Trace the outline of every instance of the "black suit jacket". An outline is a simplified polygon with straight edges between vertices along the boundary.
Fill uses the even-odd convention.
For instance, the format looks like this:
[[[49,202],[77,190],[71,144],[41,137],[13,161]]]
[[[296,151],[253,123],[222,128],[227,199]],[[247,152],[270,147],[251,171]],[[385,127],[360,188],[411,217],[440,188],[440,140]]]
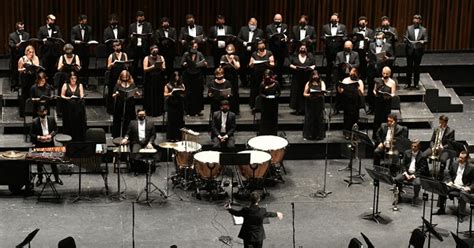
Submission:
[[[352,67],[358,68],[360,64],[359,54],[357,52],[351,51],[350,54],[349,59],[349,63],[351,66]],[[345,52],[343,51],[337,53],[335,62],[334,66],[338,67],[339,66],[344,63],[346,63],[346,59]]]
[[[53,42],[47,41],[46,43],[42,45],[40,49],[40,53],[42,57],[54,57],[54,56],[58,57],[60,54],[60,49],[62,49],[62,46],[61,48]],[[38,32],[38,38],[42,40],[45,38],[49,37],[48,34],[48,29],[47,25],[43,25],[45,26],[41,26]],[[57,38],[61,38],[62,40],[62,35],[60,29],[56,24],[52,28],[52,33],[51,37]]]
[[[419,52],[423,53],[424,51],[424,45],[426,43],[428,42],[428,33],[426,28],[420,25],[419,28],[419,33],[417,39],[415,39],[415,31],[414,25],[410,25],[409,27],[408,25],[405,35],[406,49],[407,54],[410,55],[416,50]],[[415,46],[410,42],[406,39],[407,38],[412,41],[424,41],[424,44],[423,44],[422,44],[418,47]]]
[[[131,145],[136,144],[140,144],[142,147],[147,145],[149,143],[154,143],[156,137],[156,133],[154,125],[151,121],[145,120],[146,121],[145,126],[145,136],[144,140],[140,142],[139,140],[138,125],[138,120],[134,120],[130,122],[128,129],[125,136],[129,141]]]
[[[422,152],[423,151],[418,151],[418,152],[415,159],[416,160],[415,165],[415,171],[414,175],[417,177],[422,176],[429,176],[429,171],[428,164],[426,158],[423,157]],[[412,153],[411,149],[404,151],[402,170],[404,172],[408,172],[411,162],[412,157]]]
[[[326,42],[325,43],[325,49],[327,50],[331,50],[336,49],[337,51],[342,50],[344,41],[346,40],[347,36],[347,30],[345,25],[339,23],[337,26],[337,35],[342,35],[342,39],[328,38],[325,36],[331,36],[331,23],[327,24],[323,25],[321,33],[321,39]]]
[[[181,27],[179,37],[179,41],[186,40],[189,33],[188,26],[183,26],[185,27]],[[205,38],[205,35],[203,27],[199,25],[195,25],[196,31],[196,36],[203,35],[203,38]]]
[[[466,186],[471,186],[473,181],[474,181],[474,168],[467,161],[465,167],[462,177],[463,185]],[[445,175],[445,182],[453,182],[453,184],[456,177],[459,164],[457,160],[456,162],[454,162]]]
[[[255,31],[254,29],[254,34],[251,41],[252,43],[252,47],[251,51],[246,51],[248,50],[244,47],[243,49],[241,49],[242,52],[246,52],[251,54],[256,48],[257,42],[264,39],[264,34],[262,29],[258,28]],[[237,36],[237,40],[243,45],[244,42],[248,42],[249,40],[249,36],[250,30],[248,26],[242,26]],[[249,45],[251,44],[247,44],[247,46]]]
[[[244,240],[251,242],[255,242],[262,241],[266,238],[263,223],[264,218],[269,217],[275,217],[278,215],[274,212],[267,212],[267,210],[256,205],[253,205],[249,207],[245,207],[240,210],[229,209],[229,211],[232,215],[244,217],[244,221],[240,231],[238,237]]]
[[[388,131],[388,127],[387,123],[382,123],[379,129],[377,130],[375,138],[375,145],[377,146],[379,144],[384,142]],[[400,138],[408,138],[408,131],[407,127],[396,124],[395,129],[395,133],[394,137],[395,139]]]
[[[103,41],[112,40],[116,39],[112,28],[110,25],[106,28],[105,29],[103,35]],[[117,35],[117,39],[122,40],[126,40],[127,38],[127,34],[125,28],[121,26],[118,26],[117,28],[118,30]],[[111,46],[111,43],[110,44]]]
[[[12,50],[16,50],[17,49],[16,46],[19,42],[20,44],[20,39],[19,35],[16,31],[9,34],[9,46]],[[23,30],[22,35],[22,39],[24,40],[28,40],[30,39],[30,35],[28,32],[24,32]]]
[[[173,42],[167,39],[163,39],[166,37],[163,28],[160,28],[155,31],[155,42],[159,47],[160,53],[165,57],[174,56],[176,52],[177,32],[175,28],[169,26],[168,31],[168,38],[172,39],[175,41]]]
[[[218,26],[215,25],[210,28],[208,36],[211,39],[213,39],[217,38],[217,30]],[[223,26],[226,35],[231,35],[233,34],[233,30],[232,27],[225,25]]]
[[[38,141],[37,137],[39,136],[43,136],[43,134],[40,120],[39,116],[33,120],[32,125],[30,131],[30,138],[31,142],[36,146],[34,147],[50,147],[54,146],[54,141],[48,142],[47,143]],[[49,134],[52,134],[53,138],[53,140],[56,133],[57,135],[58,129],[57,124],[54,118],[47,116],[46,119],[48,124],[48,128]]]
[[[364,40],[364,46],[363,50],[367,50],[371,41],[374,39],[374,30],[370,28],[366,27],[365,30],[365,37],[367,38],[369,38]],[[358,40],[353,40],[354,46],[354,50],[360,50],[359,47],[359,42],[355,42]],[[352,33],[354,34],[359,32],[359,27],[357,26],[353,28]]]
[[[388,42],[393,45],[395,45],[395,43],[398,39],[398,33],[396,28],[394,27],[389,26],[388,28],[381,27],[377,27],[375,30],[376,33],[381,32],[387,32],[387,31],[392,33],[393,34],[392,37],[388,37],[386,34],[385,37],[387,41]]]
[[[217,137],[220,133],[221,126],[222,122],[222,113],[221,111],[217,111],[213,113],[212,123],[211,138]],[[228,114],[226,122],[226,133],[229,137],[233,137],[236,127],[236,118],[235,113],[229,111]]]
[[[277,27],[273,24],[268,24],[270,25],[267,25],[265,30],[267,37],[269,45],[269,50],[273,52],[275,57],[276,56],[281,57],[286,56],[287,50],[287,43],[277,38],[273,39],[272,40],[271,36],[278,33]],[[281,33],[288,37],[289,34],[288,25],[282,22],[281,27]]]
[[[142,30],[142,34],[148,34],[148,33],[152,34],[149,38],[150,39],[144,38],[142,38],[142,47],[146,48],[146,52],[148,52],[148,47],[152,44],[149,44],[153,41],[153,29],[151,23],[145,21],[141,24],[143,25]],[[138,46],[137,45],[137,38],[133,37],[133,33],[137,33],[137,22],[134,22],[129,25],[128,33],[129,37],[129,46],[134,47]]]
[[[85,31],[84,36],[84,40],[82,39],[81,32],[81,25],[77,25],[73,27],[72,26],[70,37],[71,42],[76,46],[75,41],[83,41],[87,42],[91,40],[93,40],[92,33],[92,27],[87,25],[83,27]]]
[[[290,36],[293,40],[293,42],[298,43],[300,43],[300,39],[305,37],[300,37],[300,33],[301,27],[302,26],[296,25],[292,27],[291,31]],[[305,25],[306,33],[306,38],[307,37],[312,40],[312,43],[316,42],[316,32],[314,27],[312,26],[307,25],[306,27]],[[305,42],[308,43],[310,42]]]
[[[455,141],[455,130],[450,128],[451,127],[447,126],[443,134],[441,141],[442,144],[444,149],[448,148],[448,142],[451,141]],[[433,147],[436,139],[437,128],[433,132],[430,142],[430,147]]]
[[[381,69],[385,66],[390,66],[392,65],[395,58],[393,48],[389,43],[385,42],[384,42],[382,47],[381,52],[386,52],[386,56],[389,57],[387,60],[379,63],[377,62],[376,53],[376,44],[377,43],[374,42],[370,43],[369,48],[367,55],[368,59],[368,63],[371,65],[377,65],[377,67]]]

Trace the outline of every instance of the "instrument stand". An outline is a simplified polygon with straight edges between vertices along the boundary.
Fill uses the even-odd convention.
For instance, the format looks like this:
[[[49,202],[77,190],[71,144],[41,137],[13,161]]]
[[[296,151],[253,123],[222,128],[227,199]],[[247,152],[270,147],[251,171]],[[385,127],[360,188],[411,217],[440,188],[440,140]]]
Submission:
[[[354,182],[353,179],[353,161],[355,154],[354,146],[352,144],[348,146],[350,147],[349,148],[351,153],[350,160],[348,166],[350,174],[348,179],[344,179],[344,180],[347,184],[347,187],[349,187],[353,184],[361,184],[361,182]]]
[[[428,232],[428,248],[431,247],[431,234],[433,234],[438,240],[443,241],[443,239],[439,233],[434,229],[437,225],[432,223],[434,199],[434,194],[438,194],[440,196],[447,196],[448,194],[448,190],[446,185],[442,182],[440,182],[436,179],[420,178],[421,180],[421,185],[424,190],[431,193],[431,197],[430,202],[431,200],[430,211],[430,216],[429,223],[423,216],[422,218],[424,225],[426,228],[425,233]]]
[[[366,168],[367,171],[369,175],[373,180],[373,184],[374,188],[373,196],[372,213],[368,214],[364,214],[362,218],[368,220],[374,221],[378,224],[387,224],[391,222],[391,221],[388,217],[384,217],[381,215],[381,211],[379,211],[379,199],[380,181],[381,181],[390,185],[393,185],[393,180],[391,176],[381,172],[379,172],[374,169],[370,169]]]
[[[136,199],[137,204],[138,203],[144,203],[148,205],[150,207],[152,207],[151,203],[155,200],[149,198],[149,194],[158,191],[160,195],[163,199],[167,199],[167,196],[165,192],[158,187],[152,182],[151,181],[151,167],[153,163],[154,162],[150,159],[146,159],[146,162],[148,166],[148,170],[146,174],[146,184],[144,188],[139,194]],[[142,197],[143,192],[145,192],[145,199],[141,200],[140,199],[141,195]]]
[[[184,199],[175,192],[174,193],[170,195],[169,192],[169,182],[170,178],[169,165],[169,151],[170,147],[166,148],[166,165],[167,171],[166,182],[166,186],[165,191],[166,189],[166,195],[168,198],[174,195],[176,195],[180,201],[184,201],[182,200]]]
[[[54,187],[54,183],[51,179],[51,177],[52,173],[48,172],[43,164],[43,174],[45,177],[45,182],[43,185],[42,189],[39,194],[37,200],[37,202],[53,200],[52,201],[60,202],[59,201],[61,198],[55,186]],[[52,197],[42,197],[43,193],[47,187],[51,189],[52,195],[53,193]]]
[[[293,248],[296,248],[295,230],[295,209],[294,202],[291,203],[292,209],[292,232],[293,244]]]
[[[77,203],[75,202],[82,200],[91,201],[91,198],[87,197],[82,195],[82,186],[81,188],[82,180],[82,165],[79,165],[79,180],[78,193],[74,200],[73,199],[73,203]]]
[[[117,193],[112,195],[111,198],[116,199],[120,201],[127,199],[127,197],[126,192],[121,190],[121,170],[120,166],[121,162],[121,157],[123,153],[129,153],[125,150],[129,148],[126,146],[122,146],[122,145],[118,147],[118,150],[116,154],[115,161],[114,163],[117,169]],[[122,147],[126,147],[124,152],[123,151]]]

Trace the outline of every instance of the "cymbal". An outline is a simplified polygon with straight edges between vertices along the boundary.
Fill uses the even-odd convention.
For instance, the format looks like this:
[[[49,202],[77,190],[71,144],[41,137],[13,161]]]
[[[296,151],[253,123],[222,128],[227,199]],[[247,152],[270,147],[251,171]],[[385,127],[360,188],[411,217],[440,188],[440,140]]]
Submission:
[[[177,144],[173,142],[163,142],[159,144],[159,147],[167,149],[172,148],[178,147],[177,146]]]
[[[27,152],[13,151],[8,151],[1,153],[1,156],[5,158],[12,159],[19,159],[25,157],[26,153]]]

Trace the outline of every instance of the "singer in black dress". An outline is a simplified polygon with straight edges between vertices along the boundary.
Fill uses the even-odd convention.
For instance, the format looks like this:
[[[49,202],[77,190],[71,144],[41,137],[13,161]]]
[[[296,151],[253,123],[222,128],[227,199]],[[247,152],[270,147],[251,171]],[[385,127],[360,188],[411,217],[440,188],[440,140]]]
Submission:
[[[19,82],[20,82],[21,90],[19,110],[20,116],[23,117],[24,115],[25,103],[28,98],[30,98],[30,90],[36,80],[38,67],[40,63],[37,55],[36,57],[35,48],[30,45],[25,48],[25,55],[20,58],[18,62]]]
[[[374,133],[376,132],[383,122],[384,123],[387,119],[387,118],[391,111],[392,103],[392,98],[396,93],[396,84],[394,80],[390,78],[391,74],[390,68],[386,66],[382,70],[382,79],[376,79],[375,82],[376,84],[374,88],[375,101],[374,110],[375,113],[374,118],[374,125],[373,129]]]
[[[137,87],[129,71],[123,70],[120,74],[117,83],[114,88],[112,96],[115,102],[114,106],[113,119],[112,136],[113,138],[122,137],[125,133],[128,128],[130,121],[136,119],[135,112],[135,99],[134,97],[139,95],[138,91],[136,91]],[[135,95],[131,96],[125,92],[133,91]],[[123,126],[121,125],[123,120]]]
[[[202,115],[201,112],[203,110],[204,106],[203,89],[204,91],[203,82],[204,84],[203,69],[208,66],[203,54],[198,51],[198,42],[192,41],[191,48],[189,52],[185,52],[182,58],[181,63],[184,70],[183,73],[183,81],[187,90],[186,94],[185,105],[186,114],[192,116],[197,116]]]
[[[163,96],[164,82],[164,71],[166,68],[164,57],[159,54],[158,46],[154,45],[149,48],[151,53],[151,54],[145,57],[143,61],[143,67],[145,76],[144,89],[144,108],[149,116],[155,117],[162,115],[163,111],[164,100]]]
[[[125,63],[120,63],[115,61],[121,61],[123,62],[128,60],[128,57],[126,53],[122,51],[122,45],[120,41],[113,41],[113,48],[114,52],[109,55],[107,63],[108,75],[108,83],[107,110],[109,113],[113,113],[114,109],[114,101],[112,97],[113,91],[118,79],[121,72],[128,69]]]
[[[358,122],[359,118],[359,111],[361,103],[361,97],[364,91],[364,86],[363,82],[359,78],[358,70],[356,68],[352,68],[349,73],[349,77],[345,78],[337,87],[338,91],[342,96],[343,109],[344,113],[343,132],[347,140],[349,138],[348,131],[352,130],[353,125]]]
[[[305,86],[303,95],[306,101],[305,108],[305,116],[303,128],[303,138],[310,140],[321,140],[325,138],[324,113],[324,94],[320,91],[325,91],[326,87],[325,82],[321,80],[318,71],[313,71],[310,79]]]
[[[31,87],[30,91],[30,95],[34,106],[33,116],[35,119],[38,115],[36,110],[38,110],[40,106],[44,106],[48,113],[49,111],[49,101],[51,96],[52,90],[52,88],[47,82],[46,72],[39,72],[38,75],[38,79],[36,80],[36,84]]]
[[[262,104],[261,115],[259,135],[277,135],[278,127],[278,98],[281,92],[279,83],[276,80],[271,70],[268,69],[264,71],[263,81],[260,86],[260,95]]]
[[[68,83],[64,84],[61,90],[61,97],[64,103],[63,116],[62,115],[63,123],[63,132],[71,136],[73,141],[85,141],[86,119],[85,104],[83,99],[84,95],[84,90],[82,84],[77,82],[77,76],[73,71],[69,77]]]
[[[179,141],[181,138],[181,134],[180,129],[185,126],[184,113],[184,105],[185,87],[182,81],[181,77],[178,72],[174,72],[173,76],[168,84],[165,85],[164,90],[165,103],[165,107],[167,111],[167,126],[166,137],[168,141]]]
[[[78,72],[81,68],[81,63],[79,58],[80,57],[73,53],[74,49],[74,48],[70,43],[64,45],[63,49],[64,53],[63,55],[59,57],[58,64],[57,68],[58,72],[56,72],[54,78],[55,88],[59,89],[60,90],[61,89],[63,84],[67,81],[71,72]]]
[[[250,95],[249,104],[252,109],[256,108],[255,107],[255,99],[259,93],[259,89],[262,82],[263,74],[266,69],[274,67],[275,64],[273,55],[271,51],[267,50],[263,41],[259,41],[257,46],[257,50],[252,55],[250,59],[249,66],[252,70],[250,90]]]
[[[224,68],[217,68],[214,73],[215,79],[207,84],[208,90],[208,95],[211,108],[210,115],[216,111],[220,110],[221,101],[226,100],[232,103],[232,95],[224,91],[231,90],[232,86],[231,82],[227,80],[224,76]]]
[[[231,83],[232,87],[232,94],[231,111],[237,115],[239,115],[240,111],[239,102],[239,75],[240,63],[239,56],[235,54],[235,46],[232,44],[228,44],[226,47],[226,54],[220,58],[220,65],[224,70],[224,74],[226,79]]]
[[[303,115],[305,112],[305,99],[303,95],[306,83],[309,81],[312,71],[315,67],[315,61],[313,55],[309,53],[305,44],[302,44],[299,49],[297,54],[296,54],[290,58],[290,68],[292,72],[292,76],[290,94],[290,107],[295,111],[294,114],[299,115]]]

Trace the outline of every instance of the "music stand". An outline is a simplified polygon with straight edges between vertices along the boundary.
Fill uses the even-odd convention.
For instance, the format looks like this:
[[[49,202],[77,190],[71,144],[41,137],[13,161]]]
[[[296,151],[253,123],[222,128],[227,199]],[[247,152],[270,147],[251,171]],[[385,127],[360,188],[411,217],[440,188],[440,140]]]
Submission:
[[[154,167],[154,157],[157,152],[154,148],[153,150],[155,151],[151,152],[140,152],[139,150],[140,155],[144,156],[145,158],[144,159],[147,165],[146,180],[146,184],[142,191],[139,194],[136,199],[136,203],[144,203],[148,205],[150,207],[152,207],[151,203],[155,200],[149,198],[149,194],[158,191],[161,197],[165,200],[167,199],[167,194],[161,189],[152,182],[151,181],[151,170],[152,164]],[[140,199],[140,198],[143,193],[144,191],[145,193],[145,199],[141,200]],[[152,190],[149,188],[153,187],[153,189]]]
[[[25,238],[20,244],[16,245],[16,248],[22,248],[28,245],[28,248],[31,248],[31,242],[39,231],[41,229],[37,228],[26,236]]]
[[[133,88],[131,89],[120,89],[118,90],[120,99],[123,99],[123,105],[121,121],[120,132],[120,137],[122,137],[124,136],[123,131],[124,121],[125,123],[126,108],[128,99],[129,99],[135,96],[135,95],[138,90],[138,88]]]
[[[78,190],[78,194],[72,203],[74,203],[80,200],[86,200],[90,201],[91,199],[88,197],[82,197],[82,167],[85,159],[95,156],[96,152],[96,142],[72,142],[67,144],[66,145],[66,157],[75,160],[75,164],[79,166],[79,175]]]
[[[111,195],[110,197],[116,199],[120,201],[126,199],[127,199],[127,197],[126,192],[121,190],[121,158],[123,154],[127,155],[127,157],[130,153],[130,149],[128,145],[122,145],[119,143],[118,147],[113,151],[115,159],[114,164],[117,169],[117,190],[116,194]]]
[[[251,157],[250,159],[251,154],[249,153],[220,153],[219,156],[219,164],[225,166],[232,166],[231,183],[231,204],[234,204],[233,199],[233,183],[235,168],[235,166],[244,165],[249,165],[251,161]]]
[[[433,212],[434,194],[438,194],[440,196],[447,196],[449,192],[446,184],[437,180],[433,179],[420,177],[421,185],[424,190],[429,192],[431,193],[431,197],[430,202],[431,200],[430,211],[430,218],[429,222],[424,218],[422,216],[423,223],[427,228],[427,232],[429,232],[428,239],[428,247],[430,246],[431,238],[431,232],[437,238],[441,241],[443,241],[442,236],[441,239],[439,233],[433,228],[438,224],[433,224],[432,222]]]
[[[373,180],[374,189],[373,198],[373,202],[372,213],[368,214],[364,214],[362,218],[368,220],[374,221],[378,224],[387,224],[391,222],[391,219],[387,217],[383,217],[380,212],[379,209],[379,194],[380,182],[387,183],[385,184],[393,185],[394,183],[392,176],[388,174],[379,171],[375,169],[372,169],[366,168],[366,170],[369,175]]]
[[[353,133],[357,151],[359,150],[359,143],[364,143],[362,144],[369,146],[367,147],[372,148],[376,145],[375,144],[372,139],[368,136],[368,134],[359,130],[352,130]],[[358,157],[359,164],[358,173],[358,174],[354,176],[364,181],[365,181],[365,174],[361,174],[362,168],[361,169],[362,163],[360,157]]]
[[[470,215],[469,222],[470,220],[469,226],[469,230],[465,232],[462,232],[464,235],[468,237],[468,239],[462,239],[465,241],[469,243],[473,243],[474,241],[472,234],[472,217],[474,205],[474,202],[472,197],[471,194],[465,194],[461,193],[460,196],[466,203],[469,203],[470,207]],[[458,227],[459,225],[459,216],[458,217]],[[459,234],[458,229],[457,227],[457,234]],[[459,213],[457,214],[459,215]]]

